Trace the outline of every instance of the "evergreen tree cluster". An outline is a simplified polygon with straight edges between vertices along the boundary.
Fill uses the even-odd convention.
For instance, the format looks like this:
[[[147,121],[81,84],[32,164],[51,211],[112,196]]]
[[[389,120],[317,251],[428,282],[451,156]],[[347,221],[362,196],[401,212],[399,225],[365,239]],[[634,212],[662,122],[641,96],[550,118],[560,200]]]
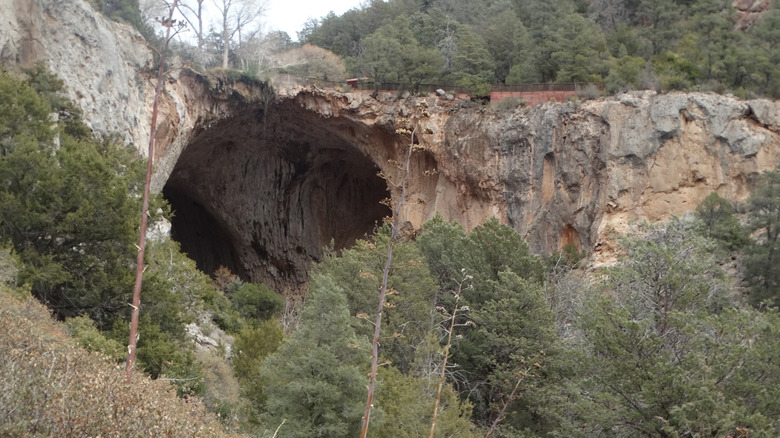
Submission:
[[[437,408],[436,437],[498,436],[503,437],[777,436],[780,431],[780,264],[780,172],[766,172],[744,207],[744,226],[730,202],[713,193],[697,207],[695,219],[640,226],[620,243],[624,255],[614,266],[590,273],[578,268],[580,255],[569,248],[547,260],[530,253],[521,236],[494,218],[468,232],[436,216],[418,234],[394,243],[380,343],[381,364],[369,431],[372,437],[410,437],[428,434]],[[151,376],[173,378],[181,394],[201,394],[226,423],[260,436],[351,437],[360,429],[371,355],[369,345],[391,230],[386,226],[340,253],[330,253],[313,269],[302,309],[264,286],[241,282],[223,268],[211,279],[197,271],[172,240],[149,241],[142,301],[138,361]],[[128,149],[108,139],[93,138],[74,106],[57,96],[62,83],[38,65],[22,79],[0,72],[0,248],[11,253],[18,270],[10,275],[6,256],[0,257],[2,283],[28,290],[68,324],[79,344],[121,361],[128,334],[127,319],[134,264],[142,166]],[[212,323],[235,337],[229,366],[220,357],[197,357],[183,327],[197,318],[202,328]],[[723,267],[734,259],[737,276],[727,276]],[[437,391],[446,353],[445,384]],[[166,209],[163,201],[156,198],[154,211]]]
[[[23,71],[25,80],[5,71],[0,72],[0,250],[12,253],[19,266],[11,281],[47,305],[56,318],[67,321],[75,338],[87,348],[123,361],[128,338],[129,302],[133,286],[145,164],[136,155],[134,147],[126,147],[113,138],[96,138],[82,121],[81,113],[74,104],[60,97],[63,82],[39,64]],[[195,360],[194,349],[185,334],[185,325],[205,312],[223,329],[236,332],[248,324],[247,319],[276,314],[283,305],[283,298],[263,286],[233,281],[226,290],[236,298],[232,301],[180,251],[178,243],[165,239],[150,241],[147,247],[146,266],[142,295],[138,362],[153,379],[163,375],[178,381],[181,394],[203,393],[202,367]],[[168,209],[163,199],[157,195],[151,202],[152,221],[160,220]]]
[[[780,2],[773,0],[756,25],[744,31],[736,29],[736,11],[730,2],[711,0],[559,0],[555,1],[537,0],[372,0],[339,16],[332,13],[318,20],[310,20],[299,34],[301,41],[330,50],[346,60],[349,73],[355,77],[370,76],[378,82],[402,84],[411,88],[425,82],[468,86],[473,89],[485,84],[508,84],[562,82],[603,82],[609,92],[633,89],[698,90],[735,93],[739,96],[780,96]]]
[[[128,301],[132,288],[136,249],[144,166],[134,155],[133,149],[124,147],[112,138],[96,139],[81,120],[81,113],[74,105],[58,96],[63,83],[39,64],[25,71],[27,79],[21,80],[6,72],[0,74],[0,231],[0,244],[17,254],[21,266],[15,281],[29,287],[33,295],[48,306],[59,319],[76,318],[71,325],[86,345],[118,359],[123,357],[116,347],[127,343]],[[139,361],[152,376],[194,373],[192,352],[184,346],[184,323],[191,319],[181,304],[173,286],[175,278],[161,275],[153,265],[144,288],[145,299],[141,327],[146,332],[139,345]],[[161,199],[155,199],[153,212],[163,207]],[[186,392],[194,388],[182,388]]]
[[[483,436],[494,425],[491,436],[512,437],[539,436],[604,437],[677,436],[773,436],[780,432],[780,370],[776,366],[780,356],[777,268],[768,254],[778,250],[773,235],[780,199],[776,190],[777,172],[768,172],[748,203],[751,221],[743,228],[729,202],[713,193],[698,207],[696,219],[640,226],[620,243],[624,256],[613,266],[588,275],[577,267],[578,258],[563,253],[545,260],[530,253],[517,232],[493,219],[467,233],[460,226],[435,217],[412,241],[396,244],[388,283],[391,296],[383,309],[385,321],[380,351],[382,363],[369,431],[370,436],[421,436],[429,431],[436,397],[435,387],[447,342],[450,322],[454,321],[445,386],[435,436]],[[360,422],[360,403],[364,398],[373,316],[390,233],[386,226],[373,236],[338,255],[331,255],[315,268],[299,325],[273,354],[266,351],[254,367],[256,423],[270,433],[285,419],[282,429],[290,436],[354,437]],[[740,260],[744,279],[741,285],[726,275],[722,265],[733,258]]]

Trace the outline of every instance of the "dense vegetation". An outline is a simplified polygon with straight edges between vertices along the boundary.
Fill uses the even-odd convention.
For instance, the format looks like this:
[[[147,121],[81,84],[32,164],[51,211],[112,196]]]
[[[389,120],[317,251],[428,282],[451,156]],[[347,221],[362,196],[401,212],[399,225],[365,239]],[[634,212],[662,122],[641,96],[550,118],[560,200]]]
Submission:
[[[727,278],[719,262],[725,262],[729,246],[765,247],[769,241],[753,246],[726,207],[707,229],[704,218],[640,227],[623,241],[624,258],[591,279],[561,256],[547,262],[531,254],[516,233],[492,219],[467,235],[460,226],[434,219],[415,240],[398,246],[390,279],[392,298],[386,308],[387,327],[381,349],[385,364],[374,409],[380,413],[371,428],[377,436],[414,436],[430,428],[437,370],[441,363],[449,316],[457,310],[448,381],[441,436],[481,436],[497,419],[501,424],[493,436],[741,436],[774,436],[780,427],[779,400],[780,317],[770,301],[764,301],[752,292],[759,309],[749,306],[731,278]],[[330,257],[316,268],[298,331],[260,366],[259,380],[265,382],[264,404],[259,407],[273,419],[287,418],[289,436],[353,436],[359,420],[360,368],[366,369],[366,344],[370,336],[370,319],[389,235],[387,229],[338,256]],[[778,269],[760,263],[755,268],[765,274]],[[730,231],[708,238],[711,229]],[[773,298],[777,299],[778,283],[772,282]],[[731,208],[721,197],[715,200]]]
[[[777,436],[780,431],[780,267],[780,172],[766,173],[744,207],[744,227],[730,202],[713,193],[697,209],[695,219],[640,226],[622,242],[623,257],[612,267],[589,273],[578,267],[580,256],[573,249],[547,259],[531,254],[519,235],[494,219],[466,233],[460,225],[433,218],[416,236],[395,243],[381,342],[382,363],[370,429],[371,437],[416,437],[429,431],[451,321],[455,322],[435,436],[480,436],[497,424],[492,436],[616,436]],[[368,347],[390,232],[385,226],[350,249],[328,255],[313,269],[303,307],[262,285],[243,283],[223,268],[212,279],[199,272],[171,240],[156,236],[149,244],[142,302],[138,361],[150,376],[172,378],[180,395],[200,395],[226,425],[263,436],[322,437],[353,437],[360,425],[369,360]],[[27,70],[25,80],[0,72],[0,228],[2,293],[31,293],[65,321],[78,344],[120,362],[127,337],[128,306],[134,263],[141,166],[128,149],[108,139],[95,139],[81,122],[79,112],[57,94],[62,82],[40,67]],[[36,347],[43,342],[22,340],[3,345],[2,374],[15,376],[0,400],[19,400],[25,406],[39,405],[38,399],[55,393],[58,400],[75,400],[100,391],[79,391],[86,383],[68,370],[78,358]],[[0,427],[13,433],[46,433],[61,424],[91,424],[104,418],[98,414],[63,423],[53,402],[40,409],[14,410],[0,418]],[[210,353],[196,352],[183,327],[195,320],[204,331],[233,333],[235,339],[228,362],[224,344]],[[1,318],[12,340],[17,317]],[[155,199],[157,215],[167,215],[164,200]],[[29,354],[31,367],[21,367],[20,354]],[[723,267],[736,268],[737,275],[727,276]],[[99,374],[95,364],[85,362],[85,368]]]
[[[6,253],[11,252],[18,265],[16,273],[3,279],[14,287],[28,288],[32,295],[47,305],[58,319],[65,320],[78,341],[90,350],[99,351],[117,360],[123,360],[128,337],[129,299],[132,289],[144,164],[134,155],[134,149],[124,146],[110,138],[96,139],[81,121],[80,110],[58,95],[63,83],[39,65],[25,71],[25,81],[3,71],[0,76],[0,247]],[[196,353],[185,333],[185,325],[204,314],[225,329],[235,331],[243,327],[254,306],[281,306],[282,297],[269,291],[264,295],[253,292],[257,286],[236,282],[230,285],[236,298],[233,303],[179,251],[178,244],[166,238],[158,238],[148,245],[140,327],[144,334],[138,344],[138,363],[153,378],[164,375],[176,382],[180,394],[209,395],[202,382],[209,379],[213,361]],[[153,220],[159,220],[167,206],[161,198],[153,200]],[[206,397],[208,402],[217,405],[223,401]]]
[[[239,68],[252,76],[280,72],[336,81],[351,77],[368,77],[378,85],[414,88],[421,84],[460,85],[476,95],[486,94],[491,84],[602,82],[608,94],[633,89],[710,91],[734,94],[741,98],[762,96],[780,97],[780,0],[769,0],[759,19],[740,20],[732,1],[711,0],[370,0],[338,17],[334,14],[308,21],[295,42],[284,32],[261,33],[256,21],[238,38],[227,38],[209,24],[208,15],[192,15],[204,4],[203,0],[184,0],[185,7],[180,8],[198,37],[197,43],[182,41],[175,45],[177,53],[192,65],[207,68],[219,66]],[[97,9],[113,19],[133,24],[150,42],[156,40],[154,15],[166,10],[163,0],[143,0],[143,13],[139,9],[139,0],[90,0]],[[247,0],[231,0],[234,8],[257,3]],[[595,87],[585,94],[596,95]]]
[[[301,40],[334,52],[346,60],[349,74],[356,76],[368,75],[381,82],[395,82],[413,85],[421,82],[458,84],[474,87],[480,84],[509,84],[543,82],[604,82],[608,91],[642,88],[666,90],[700,90],[735,93],[740,96],[780,96],[780,4],[775,0],[757,23],[745,31],[735,30],[735,11],[731,1],[707,0],[557,0],[394,0],[386,1],[372,0],[339,16],[331,14],[319,20],[311,20],[300,33]]]
[[[295,42],[285,32],[275,31],[263,35],[256,19],[242,37],[229,39],[209,25],[209,14],[194,16],[204,0],[184,0],[181,10],[198,36],[197,44],[184,40],[173,44],[178,55],[194,67],[232,66],[253,77],[279,72],[335,81],[351,77],[368,77],[377,85],[414,88],[421,84],[460,85],[476,96],[487,93],[491,84],[602,82],[607,93],[636,89],[710,91],[746,97],[780,97],[780,0],[769,0],[760,18],[741,19],[731,1],[709,0],[558,0],[553,2],[542,0],[370,0],[338,17],[334,14],[308,21]],[[90,0],[94,7],[110,18],[132,24],[151,42],[158,39],[154,17],[167,9],[163,0],[140,0]],[[256,3],[249,0],[232,0],[234,7]],[[593,97],[599,90],[585,87],[584,94]]]

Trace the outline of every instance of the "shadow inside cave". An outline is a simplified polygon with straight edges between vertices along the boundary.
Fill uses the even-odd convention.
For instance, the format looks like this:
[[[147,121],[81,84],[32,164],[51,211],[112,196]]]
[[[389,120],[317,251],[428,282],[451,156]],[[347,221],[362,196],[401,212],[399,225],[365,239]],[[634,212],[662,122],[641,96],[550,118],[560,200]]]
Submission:
[[[306,281],[311,263],[321,259],[323,248],[332,244],[336,250],[351,246],[357,239],[373,233],[375,228],[392,211],[381,202],[390,197],[386,180],[378,176],[380,168],[352,140],[356,139],[355,127],[321,118],[296,106],[278,104],[266,111],[260,109],[222,120],[199,132],[181,153],[162,191],[174,211],[171,234],[202,271],[211,274],[220,266],[225,266],[246,281],[263,282],[279,290],[296,289]]]

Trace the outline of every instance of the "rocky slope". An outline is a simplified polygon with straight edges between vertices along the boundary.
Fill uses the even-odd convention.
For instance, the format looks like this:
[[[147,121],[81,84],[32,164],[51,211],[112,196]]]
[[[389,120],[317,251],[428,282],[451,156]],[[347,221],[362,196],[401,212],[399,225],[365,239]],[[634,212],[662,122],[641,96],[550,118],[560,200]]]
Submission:
[[[583,103],[550,103],[513,112],[500,112],[445,98],[363,94],[297,87],[281,89],[273,99],[262,85],[245,80],[229,85],[182,69],[168,80],[160,118],[154,185],[166,195],[177,212],[172,233],[207,272],[223,264],[248,279],[268,282],[280,289],[298,287],[305,279],[309,263],[322,257],[322,247],[332,242],[339,249],[372,230],[390,210],[380,202],[388,197],[397,202],[402,176],[399,168],[412,141],[417,145],[412,157],[408,201],[401,214],[409,233],[438,213],[471,229],[493,215],[512,225],[538,253],[550,253],[569,243],[603,258],[610,255],[610,236],[634,220],[655,220],[691,210],[712,190],[735,202],[743,202],[763,170],[780,168],[780,103],[763,100],[744,101],[711,94],[665,94],[639,92]],[[145,147],[151,100],[150,56],[131,29],[95,16],[83,0],[13,0],[0,5],[2,55],[4,64],[23,64],[42,58],[62,76],[96,132],[118,131],[128,140]]]

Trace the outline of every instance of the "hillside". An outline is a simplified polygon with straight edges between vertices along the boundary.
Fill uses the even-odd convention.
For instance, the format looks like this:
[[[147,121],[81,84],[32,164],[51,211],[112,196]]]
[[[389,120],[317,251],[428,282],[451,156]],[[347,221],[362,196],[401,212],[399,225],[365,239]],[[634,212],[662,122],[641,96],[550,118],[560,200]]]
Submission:
[[[145,149],[152,110],[155,54],[134,27],[109,20],[141,17],[134,1],[16,0],[0,3],[3,70],[0,76],[0,329],[11,344],[0,344],[2,380],[0,423],[11,434],[154,435],[157,426],[170,435],[239,431],[265,438],[348,438],[367,430],[370,437],[657,437],[692,436],[771,437],[780,434],[780,171],[780,102],[704,91],[700,76],[682,77],[694,91],[678,91],[662,86],[529,106],[518,101],[494,105],[454,94],[352,89],[316,79],[283,77],[263,82],[240,44],[226,44],[228,59],[245,70],[207,69],[193,61],[193,47],[176,49],[162,90],[153,162],[151,224],[144,261],[137,362],[136,393],[120,392],[121,378],[113,367],[124,359],[140,211]],[[683,26],[691,37],[668,36],[666,55],[609,55],[605,60],[640,58],[646,70],[681,57],[680,47],[702,41],[693,26],[705,6],[721,19],[725,5],[696,0],[665,3],[656,27],[648,19],[649,2],[484,2],[513,10],[490,19],[549,33],[520,58],[521,74],[540,74],[538,59],[576,62],[555,67],[599,65],[565,49],[600,46],[569,44],[581,35],[600,39],[609,28],[593,18],[594,7],[625,6],[611,15],[618,29],[649,39]],[[454,59],[497,76],[484,57],[481,3],[408,1],[368,2],[365,7],[321,22],[356,25],[349,46],[397,49],[423,57],[393,58],[393,69],[442,53],[418,40],[402,8],[433,27],[450,23]],[[463,80],[478,90],[489,78],[456,72],[436,80]],[[299,50],[330,63],[336,56],[310,46]],[[770,8],[750,29],[728,31],[746,38],[775,10]],[[156,392],[170,383],[184,403]],[[52,326],[47,312],[66,325],[71,338]],[[402,79],[408,88],[413,76],[390,72],[383,80]],[[381,20],[374,29],[359,20],[377,13]],[[199,55],[217,53],[212,37]],[[547,41],[555,51],[534,58]],[[140,423],[126,420],[135,412],[146,414]],[[347,63],[357,68],[364,50]],[[685,64],[684,74],[704,71]]]
[[[609,93],[637,89],[731,92],[741,97],[780,96],[778,37],[780,11],[777,1],[657,0],[627,1],[623,0],[499,1],[437,0],[431,1],[392,0],[371,1],[340,16],[331,15],[310,22],[300,34],[303,41],[330,50],[344,58],[352,77],[369,76],[380,82],[402,83],[411,86],[419,83],[460,84],[479,91],[481,84],[506,84],[564,82],[603,82]]]
[[[0,397],[0,435],[9,437],[48,436],[162,437],[179,436],[204,437],[231,437],[213,415],[207,412],[205,406],[197,399],[181,400],[168,382],[161,380],[153,381],[146,376],[137,374],[129,382],[125,380],[124,368],[100,353],[89,353],[72,338],[63,324],[52,320],[48,309],[22,289],[9,286],[6,278],[0,278]],[[7,255],[3,255],[1,264],[7,262]]]

